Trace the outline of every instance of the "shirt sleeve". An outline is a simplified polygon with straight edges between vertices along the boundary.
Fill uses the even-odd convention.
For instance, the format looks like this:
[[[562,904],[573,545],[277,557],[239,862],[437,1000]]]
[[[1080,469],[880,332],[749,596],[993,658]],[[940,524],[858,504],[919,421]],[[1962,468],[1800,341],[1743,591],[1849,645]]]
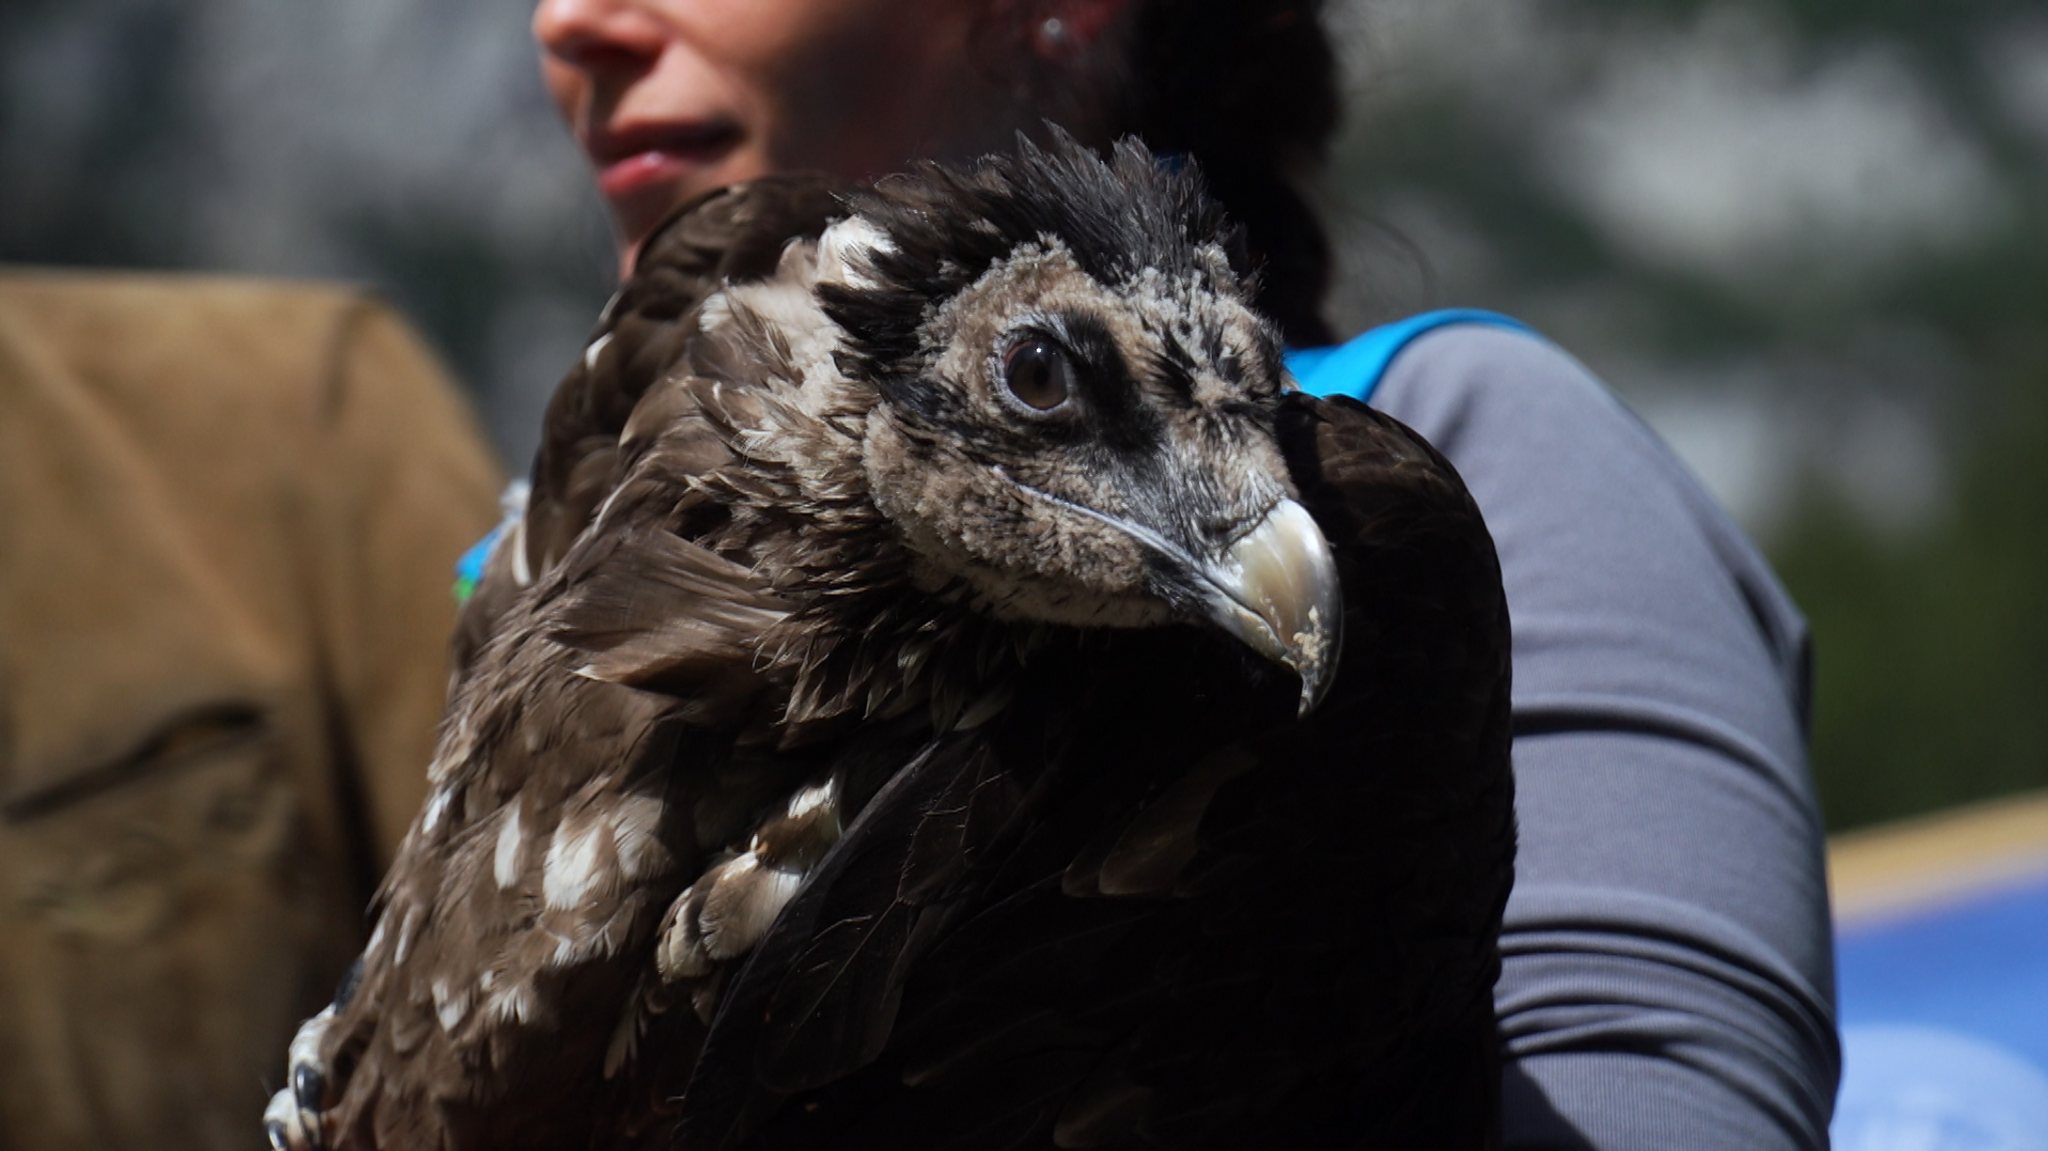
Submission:
[[[1428,436],[1458,467],[1486,516],[1500,554],[1514,630],[1514,759],[1520,839],[1515,888],[1506,909],[1497,1000],[1505,1048],[1505,1118],[1508,1147],[1721,1151],[1824,1148],[1840,1065],[1821,827],[1805,756],[1809,642],[1803,620],[1760,556],[1658,439],[1567,354],[1529,335],[1463,325],[1422,336],[1394,362],[1373,404]]]
[[[418,337],[389,309],[365,298],[339,320],[324,408],[321,567],[315,581],[324,589],[321,626],[337,704],[344,770],[353,770],[373,871],[380,875],[423,800],[448,678],[448,645],[455,618],[454,562],[496,522],[500,474],[460,393]]]

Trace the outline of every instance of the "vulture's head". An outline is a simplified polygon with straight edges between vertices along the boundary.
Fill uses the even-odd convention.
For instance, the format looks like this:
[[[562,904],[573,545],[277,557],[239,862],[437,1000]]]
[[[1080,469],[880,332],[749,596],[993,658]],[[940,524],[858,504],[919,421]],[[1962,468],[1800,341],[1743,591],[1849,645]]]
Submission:
[[[1192,621],[1217,626],[1300,675],[1305,713],[1334,678],[1342,602],[1332,552],[1294,490],[1276,432],[1284,376],[1278,330],[1248,306],[1252,286],[1234,235],[1194,174],[1169,168],[1135,143],[1122,144],[1107,161],[1065,139],[962,170],[928,166],[852,200],[853,217],[831,227],[817,244],[818,298],[839,333],[829,372],[864,410],[857,458],[868,496],[916,555],[917,577],[929,587],[966,586],[978,608],[1003,619],[1118,628]]]

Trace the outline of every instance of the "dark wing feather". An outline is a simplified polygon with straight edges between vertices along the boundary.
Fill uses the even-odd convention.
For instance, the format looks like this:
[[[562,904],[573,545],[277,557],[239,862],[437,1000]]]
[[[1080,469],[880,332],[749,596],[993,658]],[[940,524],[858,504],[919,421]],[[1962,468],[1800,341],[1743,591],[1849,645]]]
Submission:
[[[705,1148],[735,1146],[782,1097],[831,1083],[872,1062],[891,1035],[903,978],[929,932],[927,917],[938,914],[969,863],[965,852],[934,849],[962,840],[964,828],[1002,826],[1022,800],[1023,789],[1002,777],[979,738],[970,734],[942,738],[917,753],[879,789],[753,952],[727,990],[697,1070],[684,1094],[681,1145]]]
[[[765,685],[751,666],[753,640],[785,617],[791,607],[754,571],[655,525],[634,525],[613,534],[587,557],[588,573],[575,580],[556,606],[550,638],[587,656],[577,673],[591,679],[652,689],[683,699],[685,717],[706,726],[730,720],[728,699],[758,693]]]

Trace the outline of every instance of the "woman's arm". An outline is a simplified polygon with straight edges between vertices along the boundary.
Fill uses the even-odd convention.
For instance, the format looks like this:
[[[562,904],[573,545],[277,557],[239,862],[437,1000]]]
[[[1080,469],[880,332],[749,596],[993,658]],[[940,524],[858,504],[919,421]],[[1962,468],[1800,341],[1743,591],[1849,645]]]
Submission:
[[[501,475],[459,390],[417,334],[390,308],[364,297],[337,318],[319,414],[303,469],[319,491],[317,623],[345,745],[339,751],[364,802],[373,878],[381,875],[423,800],[448,678],[448,639],[456,614],[450,591],[456,558],[495,523]]]
[[[1516,888],[1507,908],[1498,1001],[1505,1044],[1508,1146],[1758,1151],[1823,1147],[1839,1069],[1821,828],[1805,759],[1808,662],[1805,624],[1760,557],[1673,456],[1577,362],[1538,338],[1466,325],[1421,336],[1394,364],[1372,402],[1427,435],[1460,469],[1486,515],[1500,552],[1514,629],[1515,764],[1521,839]]]

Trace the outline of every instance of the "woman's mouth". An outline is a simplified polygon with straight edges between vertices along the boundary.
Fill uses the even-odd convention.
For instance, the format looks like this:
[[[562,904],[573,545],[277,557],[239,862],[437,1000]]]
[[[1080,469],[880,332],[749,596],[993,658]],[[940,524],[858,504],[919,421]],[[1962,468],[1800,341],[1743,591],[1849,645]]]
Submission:
[[[647,199],[651,193],[674,190],[690,177],[724,158],[740,140],[739,126],[728,121],[661,125],[595,133],[586,145],[594,163],[600,192],[622,210],[631,202]]]

